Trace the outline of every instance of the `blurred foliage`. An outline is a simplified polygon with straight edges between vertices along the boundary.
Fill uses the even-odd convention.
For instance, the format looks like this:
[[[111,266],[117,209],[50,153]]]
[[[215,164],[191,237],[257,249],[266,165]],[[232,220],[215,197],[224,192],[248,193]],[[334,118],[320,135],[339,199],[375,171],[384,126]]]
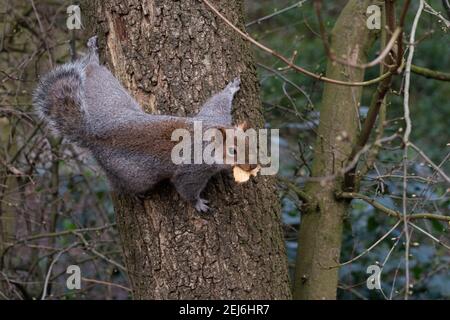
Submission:
[[[276,71],[302,89],[312,101],[313,108],[305,95],[274,73],[263,67],[259,67],[263,100],[268,127],[280,127],[281,140],[280,144],[281,174],[301,182],[309,175],[315,138],[314,123],[320,110],[321,96],[323,85],[308,77],[285,68],[283,64],[259,50],[255,50],[257,62]],[[248,29],[250,34],[266,45],[287,57],[295,56],[295,63],[315,73],[325,73],[327,62],[312,1],[306,1],[303,5],[259,23],[252,24]],[[450,83],[431,80],[413,74],[411,80],[411,116],[413,123],[412,141],[416,144],[433,160],[439,164],[449,152]],[[393,251],[388,254],[403,230],[399,227],[383,242],[361,258],[341,268],[339,299],[384,299],[379,291],[366,289],[367,266],[381,263],[389,256],[382,272],[382,288],[387,298],[402,298],[404,282],[404,238],[400,238]],[[450,299],[449,251],[415,230],[412,235],[410,265],[413,280],[412,299]],[[389,230],[396,221],[383,215],[365,202],[354,200],[345,225],[341,262],[350,260],[368,248]],[[450,33],[435,16],[424,13],[417,32],[418,44],[413,64],[450,73]],[[448,191],[442,183],[436,185],[419,180],[409,180],[408,194],[412,212],[437,212],[448,214],[450,206]],[[391,208],[401,211],[401,179],[380,179],[378,172],[370,172],[360,186],[364,193],[375,195],[376,200]],[[300,221],[301,203],[290,193],[282,189],[283,220],[285,227],[287,253],[292,272],[294,266],[297,247],[296,235]],[[397,76],[389,101],[385,136],[391,135],[403,126],[403,97],[400,91],[402,79]],[[252,21],[283,9],[297,1],[247,1],[248,20]],[[398,174],[398,164],[402,158],[401,150],[384,149],[380,152],[377,168],[385,174]],[[322,14],[329,34],[342,8],[346,1],[324,1]],[[434,221],[422,221],[417,224],[444,242],[448,241],[448,224]],[[432,176],[432,171],[415,153],[411,152],[410,175]],[[406,40],[418,4],[414,0],[407,16]],[[370,102],[374,87],[364,89],[361,112]],[[371,79],[378,76],[379,68],[375,67],[366,71],[366,79]],[[438,11],[442,10],[440,1],[427,1]],[[374,59],[379,49],[378,43],[369,55]],[[448,159],[443,165],[444,171],[449,169]]]
[[[41,299],[45,286],[47,299],[121,299],[129,297],[128,281],[122,266],[122,254],[114,221],[113,209],[108,185],[96,165],[86,152],[65,141],[55,138],[36,116],[31,104],[31,94],[38,81],[38,77],[56,65],[75,58],[75,52],[71,48],[84,47],[84,31],[68,32],[66,25],[66,9],[71,1],[2,1],[0,8],[0,231],[0,299]],[[81,267],[83,280],[81,290],[68,290],[66,286],[66,267],[73,264]],[[43,280],[48,276],[48,286]]]

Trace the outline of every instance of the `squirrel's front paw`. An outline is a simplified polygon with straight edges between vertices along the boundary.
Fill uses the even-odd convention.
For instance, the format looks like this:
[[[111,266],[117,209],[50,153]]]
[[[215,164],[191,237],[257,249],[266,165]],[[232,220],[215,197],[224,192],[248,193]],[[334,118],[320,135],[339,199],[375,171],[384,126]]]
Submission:
[[[196,203],[195,205],[195,209],[199,212],[206,212],[210,209],[209,208],[206,204],[209,202],[207,200],[199,198]]]
[[[240,77],[238,76],[228,84],[228,88],[234,93],[240,90],[240,86],[241,80],[240,82]]]

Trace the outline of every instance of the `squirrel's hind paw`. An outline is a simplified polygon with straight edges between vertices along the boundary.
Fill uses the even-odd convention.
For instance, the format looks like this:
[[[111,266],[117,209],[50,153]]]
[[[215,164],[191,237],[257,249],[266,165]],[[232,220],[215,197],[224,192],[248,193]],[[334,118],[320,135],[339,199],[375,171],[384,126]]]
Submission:
[[[199,212],[206,212],[210,209],[209,208],[206,204],[209,202],[207,200],[199,198],[196,203],[195,205],[195,209]]]

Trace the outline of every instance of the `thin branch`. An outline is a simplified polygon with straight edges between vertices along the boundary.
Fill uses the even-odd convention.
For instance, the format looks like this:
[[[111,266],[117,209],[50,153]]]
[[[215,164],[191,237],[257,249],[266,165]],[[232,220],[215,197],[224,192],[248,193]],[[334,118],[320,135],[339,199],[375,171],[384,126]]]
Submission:
[[[309,0],[302,0],[289,6],[279,10],[273,13],[263,17],[257,19],[247,23],[247,24],[244,26],[249,27],[255,24],[259,24],[262,22],[272,18],[276,16],[284,13],[293,9],[301,7],[304,3],[308,1]]]
[[[397,39],[399,39],[402,33],[403,24],[396,28],[391,37],[382,51],[375,59],[367,63],[361,64],[354,62],[345,60],[338,57],[333,53],[331,49],[328,41],[328,37],[321,13],[322,4],[322,0],[314,0],[314,6],[317,18],[318,18],[320,32],[325,51],[329,59],[337,62],[344,65],[362,69],[369,68],[377,65],[383,62],[383,61],[391,51],[391,50],[396,43]],[[407,1],[407,5],[409,5]],[[399,64],[401,64],[401,60]]]
[[[426,10],[423,10],[426,12],[435,16],[440,20],[437,21],[444,23],[446,27],[446,28],[450,28],[450,21],[443,17],[440,12],[437,11],[426,2],[424,0],[424,3]],[[442,0],[442,3],[447,14],[450,20],[450,4],[449,0]]]
[[[104,281],[88,278],[82,277],[81,280],[90,283],[94,283],[99,284],[116,287],[124,290],[129,292],[133,291],[130,288],[114,283]]]
[[[30,0],[33,10],[37,19],[41,34],[44,35],[46,34],[42,23],[37,10],[35,4],[33,0]],[[52,69],[53,67],[53,59],[52,54],[49,48],[46,38],[43,38],[44,45],[46,49],[48,56],[49,60],[49,64]]]
[[[389,142],[401,137],[396,133],[392,135],[375,141],[371,144],[367,144],[361,149],[357,152],[353,158],[345,167],[338,171],[334,174],[326,176],[320,177],[310,177],[304,180],[309,181],[317,181],[323,183],[333,180],[343,175],[347,174],[353,170],[358,162],[360,157],[367,152],[374,146],[380,146],[384,143]]]
[[[93,247],[91,246],[84,236],[80,233],[74,232],[75,235],[78,236],[81,241],[82,241],[86,248],[88,250],[95,255],[99,257],[109,263],[115,266],[125,272],[127,272],[127,271],[126,267],[115,261],[111,259],[99,252]]]
[[[337,198],[348,199],[358,199],[363,200],[382,212],[391,217],[394,217],[399,219],[403,219],[403,214],[398,211],[389,208],[385,206],[378,202],[374,199],[362,194],[351,192],[344,192],[336,194]],[[450,216],[444,216],[436,214],[428,213],[418,213],[416,214],[411,214],[407,215],[407,219],[410,220],[425,219],[434,220],[445,221],[450,223]]]
[[[85,232],[100,231],[106,229],[111,228],[115,226],[115,224],[108,224],[110,225],[98,226],[100,227],[83,228],[70,230],[66,230],[58,232],[46,233],[37,234],[29,237],[18,240],[15,244],[23,243],[34,240],[45,238],[63,236],[80,232]]]
[[[47,294],[47,290],[50,278],[54,264],[58,261],[61,256],[61,255],[70,250],[76,246],[77,246],[81,243],[76,242],[64,249],[59,252],[52,261],[48,269],[46,277],[44,283],[43,291],[42,295],[41,300],[45,300]]]
[[[399,37],[398,41],[397,60],[397,65],[400,65],[402,62],[404,52],[403,43],[403,32],[402,32]],[[400,17],[399,25],[403,28],[405,21],[407,12],[409,8],[411,0],[406,0],[403,6],[402,11]]]
[[[440,240],[438,239],[428,232],[424,230],[418,226],[411,222],[409,222],[409,226],[410,225],[417,230],[422,233],[429,237],[431,239],[447,249],[449,249],[450,251],[450,246],[447,245]]]
[[[374,79],[368,81],[358,82],[349,82],[332,79],[316,74],[301,67],[293,63],[287,58],[283,56],[277,52],[269,48],[257,41],[253,38],[241,30],[232,23],[222,14],[207,0],[202,0],[213,12],[236,32],[245,39],[264,51],[270,54],[283,62],[291,68],[296,71],[302,73],[311,77],[317,80],[326,82],[338,85],[349,86],[366,86],[370,85],[375,84],[391,76],[394,71],[389,71],[382,75]]]
[[[314,105],[311,99],[307,93],[300,87],[281,73],[276,70],[265,65],[260,63],[257,63],[258,66],[268,71],[273,73],[278,77],[280,78],[285,82],[289,84],[299,91],[299,92],[303,94],[307,100],[309,105],[313,108],[314,108]]]
[[[450,81],[450,73],[447,73],[439,71],[432,70],[424,67],[420,67],[415,65],[411,65],[411,71],[416,74],[427,78],[443,81]]]
[[[352,163],[358,153],[368,142],[376,122],[379,113],[391,86],[392,78],[392,74],[379,83],[375,92],[373,95],[367,116],[363,124],[359,137],[350,154],[349,159]],[[395,9],[391,1],[386,1],[386,16],[387,32],[391,33],[395,26]],[[357,163],[356,161],[354,167],[349,170],[345,175],[344,180],[344,188],[348,191],[355,191],[356,171]],[[391,67],[387,68],[391,73],[398,69],[403,69],[400,65],[403,59],[397,59],[397,63],[395,63],[390,55],[385,58],[385,64]],[[404,16],[409,6],[410,0],[407,0],[403,6],[401,24],[404,24]],[[401,54],[402,48],[399,44],[397,54]]]
[[[395,225],[380,238],[373,244],[371,246],[355,257],[345,262],[341,263],[337,265],[328,267],[329,269],[341,267],[349,264],[352,263],[360,258],[369,252],[373,249],[385,239],[398,227],[401,222],[402,221],[398,221]]]
[[[404,102],[403,104],[404,108],[404,115],[406,127],[403,139],[404,146],[403,157],[403,185],[402,198],[403,216],[405,239],[405,291],[404,296],[405,300],[408,300],[410,279],[409,268],[409,254],[410,236],[408,227],[407,208],[407,186],[408,182],[407,178],[408,172],[407,162],[408,156],[408,148],[409,138],[412,128],[409,105],[409,96],[412,60],[413,60],[415,49],[415,36],[419,21],[424,8],[424,1],[420,0],[420,4],[415,16],[411,30],[409,42],[409,52],[405,68]]]
[[[412,147],[422,158],[432,166],[434,170],[439,173],[439,174],[446,182],[450,184],[450,179],[439,166],[438,166],[428,157],[427,157],[425,153],[421,150],[414,144],[410,142],[408,142],[408,146]]]
[[[305,192],[299,187],[294,183],[288,179],[282,177],[278,177],[278,180],[284,184],[291,190],[295,192],[296,194],[302,201],[311,205],[313,202],[313,198]]]

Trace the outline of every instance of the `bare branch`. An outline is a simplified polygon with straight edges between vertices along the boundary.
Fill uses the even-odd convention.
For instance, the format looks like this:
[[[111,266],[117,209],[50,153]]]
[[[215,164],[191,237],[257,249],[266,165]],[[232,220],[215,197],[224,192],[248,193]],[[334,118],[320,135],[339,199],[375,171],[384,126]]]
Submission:
[[[379,77],[368,81],[356,82],[349,82],[332,79],[316,74],[301,67],[293,63],[287,58],[283,56],[277,52],[269,48],[257,41],[246,33],[242,31],[236,26],[232,23],[222,14],[207,0],[202,0],[214,13],[235,31],[245,39],[264,51],[270,54],[283,62],[294,70],[309,76],[317,80],[326,82],[338,85],[349,86],[366,86],[370,85],[375,84],[391,76],[393,72],[389,71]]]
[[[382,212],[391,217],[394,217],[399,219],[403,219],[403,214],[398,211],[389,208],[376,201],[376,200],[360,193],[348,192],[337,193],[337,198],[348,199],[359,199],[364,201],[368,203]],[[435,220],[445,221],[450,223],[450,216],[445,216],[436,214],[428,213],[419,213],[415,214],[406,214],[408,220],[426,219]]]

